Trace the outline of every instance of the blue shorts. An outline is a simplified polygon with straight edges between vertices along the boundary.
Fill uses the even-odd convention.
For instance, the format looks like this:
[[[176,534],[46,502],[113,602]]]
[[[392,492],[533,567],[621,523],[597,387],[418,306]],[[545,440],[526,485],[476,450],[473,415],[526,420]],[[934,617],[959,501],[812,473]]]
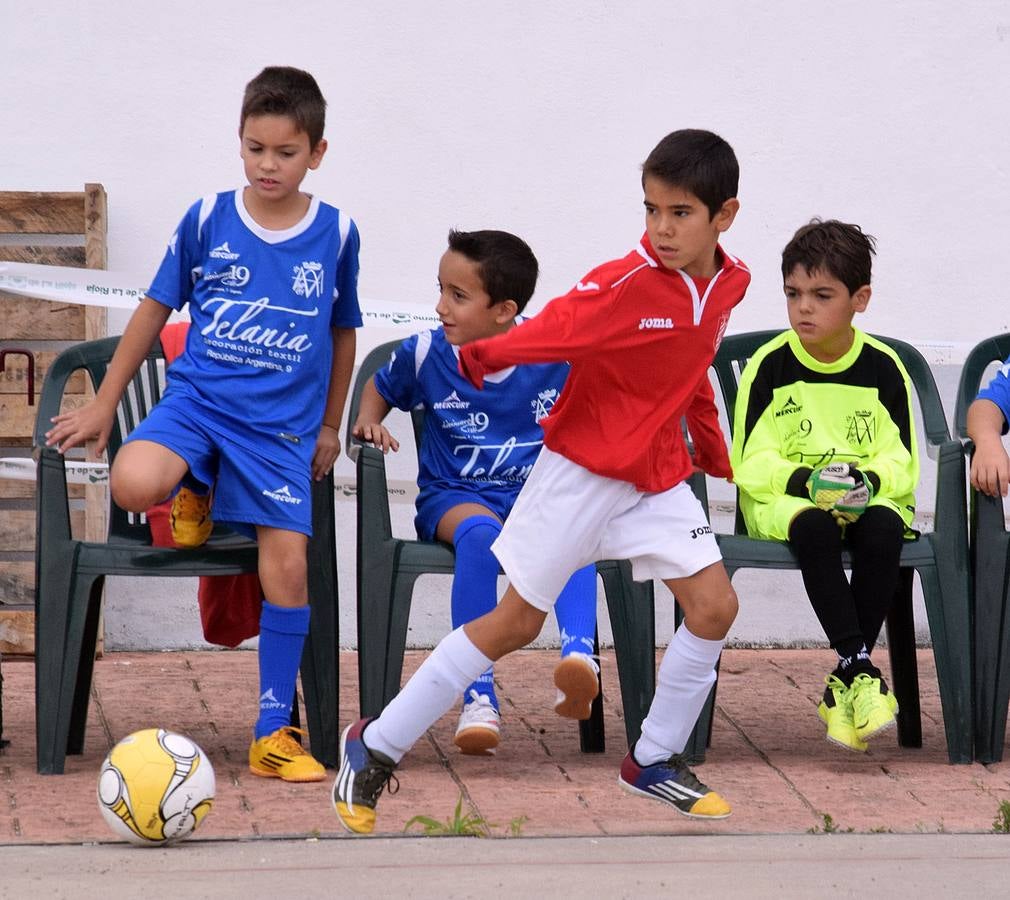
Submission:
[[[416,506],[415,526],[419,539],[425,541],[436,541],[437,526],[445,514],[454,507],[466,503],[479,504],[494,512],[503,523],[511,510],[519,493],[509,494],[461,490],[435,490],[424,491],[418,498]]]
[[[312,536],[311,481],[309,471],[299,472],[278,466],[275,461],[249,450],[260,439],[253,433],[238,436],[241,443],[214,428],[195,404],[183,395],[167,393],[124,441],[146,440],[164,446],[185,460],[193,477],[207,486],[214,486],[212,517],[216,522],[225,523],[244,534],[255,536],[248,526],[262,525]]]

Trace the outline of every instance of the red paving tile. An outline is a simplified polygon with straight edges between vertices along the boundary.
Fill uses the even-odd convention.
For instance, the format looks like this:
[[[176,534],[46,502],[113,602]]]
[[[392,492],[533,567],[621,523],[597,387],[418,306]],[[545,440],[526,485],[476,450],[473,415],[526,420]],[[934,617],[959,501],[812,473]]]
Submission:
[[[735,815],[723,822],[707,824],[684,819],[660,804],[630,796],[618,788],[615,778],[626,747],[613,657],[603,663],[608,750],[603,754],[581,754],[577,725],[554,716],[551,674],[557,657],[550,651],[523,651],[499,663],[497,673],[504,715],[503,741],[496,758],[461,757],[452,744],[456,712],[440,720],[401,765],[398,793],[382,796],[377,827],[384,834],[397,834],[415,814],[447,820],[462,792],[465,808],[492,824],[491,834],[506,837],[514,828],[526,836],[721,833],[797,833],[834,828],[862,832],[990,832],[1001,801],[1010,799],[1009,766],[948,766],[931,652],[920,650],[923,714],[923,749],[900,749],[893,733],[874,742],[867,754],[854,754],[827,744],[815,711],[829,654],[819,650],[729,650],[724,654],[712,746],[697,774],[731,800]],[[4,660],[4,735],[12,744],[0,753],[0,843],[74,843],[112,839],[95,806],[97,769],[112,743],[133,730],[157,725],[191,735],[209,754],[219,780],[216,804],[195,839],[342,834],[329,802],[330,782],[295,786],[250,775],[246,762],[256,683],[256,655],[246,651],[109,654],[97,663],[84,755],[68,758],[65,776],[39,776],[34,765],[34,666],[22,661]],[[345,724],[357,712],[356,657],[342,652],[341,717]],[[425,654],[409,653],[404,671],[412,672]]]

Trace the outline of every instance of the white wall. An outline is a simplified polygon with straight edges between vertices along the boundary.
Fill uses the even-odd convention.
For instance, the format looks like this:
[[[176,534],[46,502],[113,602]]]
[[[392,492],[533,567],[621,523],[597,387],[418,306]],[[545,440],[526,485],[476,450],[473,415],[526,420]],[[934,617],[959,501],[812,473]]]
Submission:
[[[329,101],[329,154],[305,186],[352,213],[362,230],[362,299],[431,306],[436,266],[448,227],[512,229],[530,241],[543,266],[535,306],[565,289],[591,265],[626,252],[643,230],[638,166],[658,139],[678,127],[710,127],[731,141],[741,161],[741,213],[725,244],[755,272],[749,298],[733,317],[731,332],[785,325],[777,263],[782,245],[813,214],[858,222],[880,241],[873,304],[858,324],[871,331],[899,334],[927,348],[936,363],[956,362],[964,347],[1010,326],[1003,228],[1008,221],[1006,96],[1010,87],[1010,15],[1002,2],[778,2],[759,6],[746,0],[593,2],[431,3],[216,0],[211,3],[95,0],[87,5],[64,1],[40,5],[0,3],[0,54],[5,70],[0,188],[68,191],[99,180],[109,192],[109,267],[148,276],[182,212],[198,195],[240,184],[237,114],[243,84],[266,64],[293,64],[312,70]],[[116,609],[139,589],[172,606],[179,592],[148,584],[110,588],[110,629],[126,643],[154,629]],[[346,607],[353,605],[353,519],[343,516],[342,589]],[[796,620],[787,612],[783,628],[817,633],[798,594]],[[362,349],[400,333],[369,330],[361,334]],[[445,595],[438,585],[421,596],[440,611]],[[409,506],[399,520],[409,530]]]

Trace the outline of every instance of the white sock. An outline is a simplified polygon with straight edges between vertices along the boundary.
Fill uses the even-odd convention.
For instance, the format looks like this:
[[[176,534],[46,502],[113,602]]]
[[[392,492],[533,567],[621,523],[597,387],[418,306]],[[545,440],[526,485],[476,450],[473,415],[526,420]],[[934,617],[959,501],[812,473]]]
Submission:
[[[367,726],[362,736],[368,749],[381,752],[397,763],[432,724],[456,704],[464,689],[492,665],[492,660],[488,658],[473,644],[460,626],[441,641],[397,695],[385,708],[379,717]]]
[[[642,725],[642,735],[633,748],[634,758],[642,766],[652,765],[683,751],[712,685],[716,681],[715,667],[725,641],[699,638],[682,625],[676,632],[664,654],[658,673],[656,693],[648,714]]]

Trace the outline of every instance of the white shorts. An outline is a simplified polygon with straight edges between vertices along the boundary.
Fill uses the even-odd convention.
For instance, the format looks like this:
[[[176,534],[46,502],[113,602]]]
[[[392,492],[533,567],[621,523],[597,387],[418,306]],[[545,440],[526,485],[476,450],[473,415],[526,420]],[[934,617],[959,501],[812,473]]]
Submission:
[[[629,483],[601,476],[544,447],[492,549],[513,586],[528,603],[547,613],[573,572],[589,563],[605,559],[630,559],[636,580],[687,578],[722,558],[701,504],[685,482],[661,493],[643,493]]]

